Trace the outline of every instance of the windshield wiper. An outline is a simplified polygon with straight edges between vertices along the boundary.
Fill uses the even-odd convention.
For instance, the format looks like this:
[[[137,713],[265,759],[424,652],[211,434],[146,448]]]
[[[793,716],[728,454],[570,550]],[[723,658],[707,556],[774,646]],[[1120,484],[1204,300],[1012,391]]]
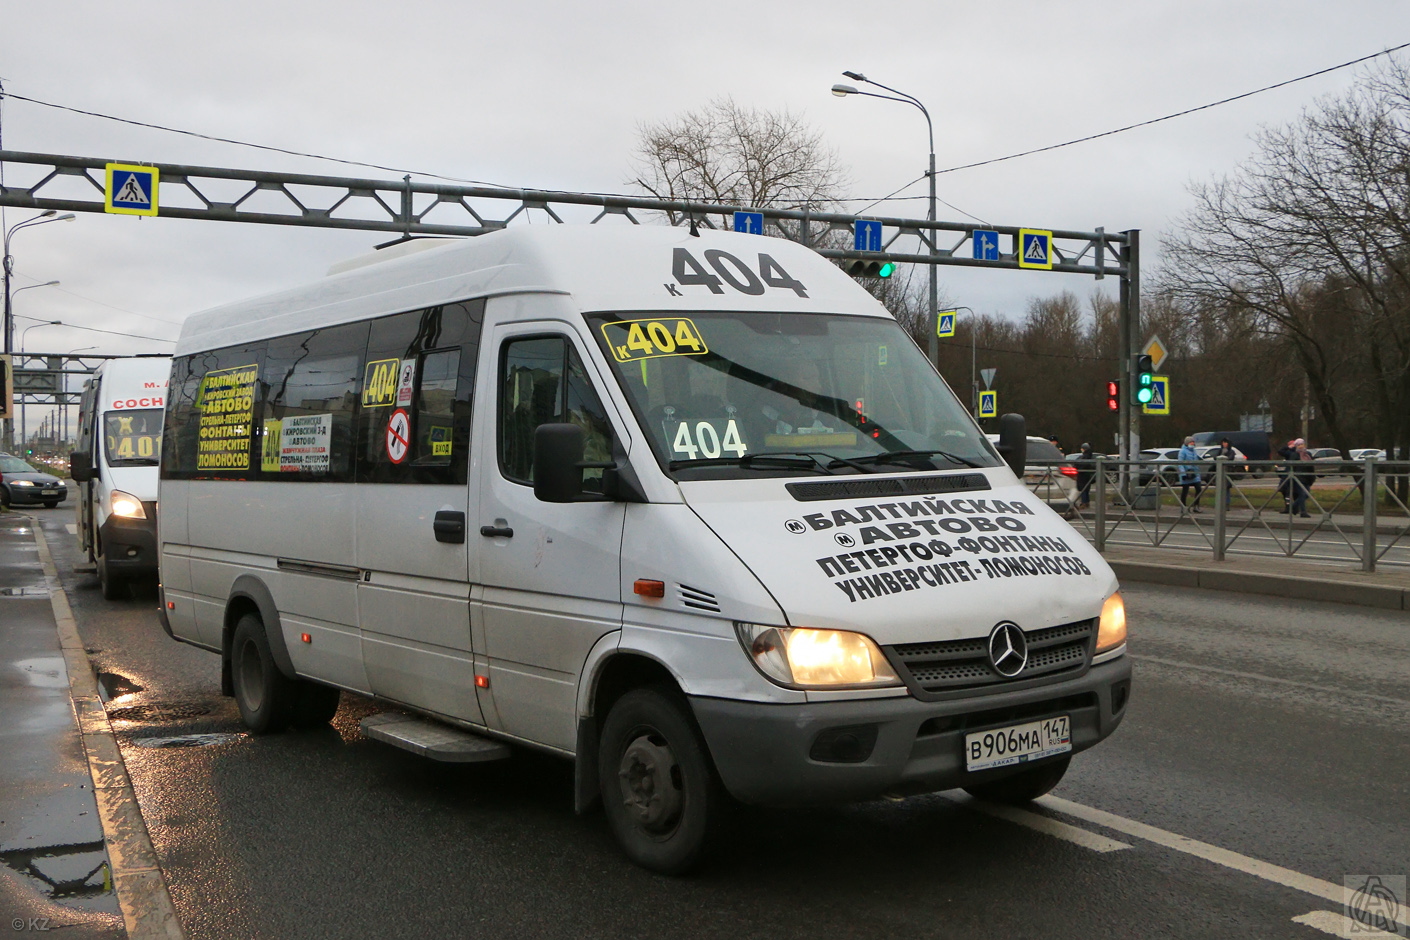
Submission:
[[[938,456],[954,464],[976,469],[982,469],[984,465],[971,459],[960,456],[944,450],[936,449],[932,450],[911,450],[891,451],[876,455],[860,457],[855,459],[855,463],[888,464],[906,458],[917,458]]]
[[[744,469],[773,470],[803,470],[831,474],[834,468],[845,465],[863,473],[875,473],[874,469],[846,458],[839,457],[823,452],[797,451],[748,454],[741,457],[702,458],[671,461],[667,466],[672,470],[735,464]]]

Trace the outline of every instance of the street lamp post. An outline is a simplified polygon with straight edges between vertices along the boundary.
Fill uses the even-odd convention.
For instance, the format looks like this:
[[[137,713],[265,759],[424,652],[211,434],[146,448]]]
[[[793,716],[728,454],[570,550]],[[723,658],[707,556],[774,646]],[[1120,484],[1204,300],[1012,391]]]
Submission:
[[[971,340],[971,414],[977,417],[978,399],[977,358],[977,331],[975,322],[970,322]],[[971,316],[971,320],[975,319],[975,313],[973,309],[967,306],[958,306],[953,308],[954,312],[967,311]]]
[[[873,85],[893,94],[885,95],[862,91],[851,85],[835,84],[832,88],[833,94],[842,97],[855,94],[902,102],[917,107],[926,118],[929,140],[929,160],[928,169],[929,191],[928,220],[934,222],[937,218],[936,162],[932,120],[927,109],[916,97],[869,79],[863,74],[853,71],[843,71],[843,75],[853,80]],[[932,229],[928,234],[932,261],[929,274],[929,332],[928,350],[930,358],[938,366],[938,337],[936,333],[938,310],[938,273],[935,258],[938,254],[938,240],[936,231]]]
[[[3,349],[6,354],[13,352],[13,326],[11,280],[13,269],[13,257],[11,253],[11,242],[14,234],[21,229],[51,222],[74,220],[75,213],[56,214],[57,210],[48,209],[35,216],[11,226],[3,231],[3,238],[0,242],[0,269],[3,273],[3,320],[0,324],[0,333],[3,333]],[[4,436],[7,447],[13,445],[13,420],[8,418],[4,422]]]

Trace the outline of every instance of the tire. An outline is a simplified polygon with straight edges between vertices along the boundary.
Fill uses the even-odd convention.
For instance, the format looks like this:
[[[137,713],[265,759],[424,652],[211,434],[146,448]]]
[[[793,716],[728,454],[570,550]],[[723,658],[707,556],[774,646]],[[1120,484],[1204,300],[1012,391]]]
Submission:
[[[100,581],[102,597],[106,600],[113,601],[127,600],[131,597],[128,583],[125,579],[109,572],[109,568],[105,556],[100,553],[96,565]]]
[[[1010,805],[1023,805],[1051,791],[1062,779],[1070,763],[1070,756],[1011,775],[995,781],[963,788],[972,796],[981,800]]]
[[[273,659],[262,622],[256,614],[246,613],[238,622],[232,639],[231,666],[235,697],[243,722],[252,733],[257,735],[277,733],[284,730],[292,719],[299,696],[300,684],[284,676]]]
[[[323,685],[319,683],[303,680],[298,683],[297,695],[292,712],[292,719],[294,726],[302,730],[310,730],[325,726],[330,723],[336,714],[340,703],[340,692],[338,688]]]
[[[645,688],[629,691],[614,703],[603,725],[599,746],[598,769],[603,806],[612,832],[629,858],[644,868],[665,874],[684,874],[699,862],[725,798],[697,727],[680,695],[664,688]]]
[[[43,504],[45,508],[49,509],[53,509],[58,507],[59,503],[58,501],[44,501]]]

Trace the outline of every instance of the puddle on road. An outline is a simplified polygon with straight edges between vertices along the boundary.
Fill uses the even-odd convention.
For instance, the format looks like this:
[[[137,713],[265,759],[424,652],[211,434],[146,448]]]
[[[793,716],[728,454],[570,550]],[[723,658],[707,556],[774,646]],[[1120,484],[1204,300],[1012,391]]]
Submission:
[[[130,678],[114,672],[98,671],[96,677],[101,701],[105,704],[114,699],[139,692],[144,691],[144,687],[137,684]]]
[[[0,588],[0,597],[50,598],[50,590],[46,587],[8,587],[6,588]]]
[[[0,848],[0,862],[17,873],[28,886],[47,899],[66,906],[94,912],[119,913],[120,909],[114,889],[111,870],[103,840],[93,842],[25,848]]]
[[[134,738],[131,742],[140,747],[159,749],[209,746],[235,743],[245,736],[240,733],[199,733],[183,735],[162,737],[148,737]]]

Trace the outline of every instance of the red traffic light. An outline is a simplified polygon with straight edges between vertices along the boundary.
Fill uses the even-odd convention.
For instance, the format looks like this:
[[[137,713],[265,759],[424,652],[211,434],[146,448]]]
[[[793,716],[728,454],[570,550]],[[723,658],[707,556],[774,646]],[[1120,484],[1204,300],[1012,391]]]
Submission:
[[[1116,381],[1109,381],[1106,383],[1107,405],[1108,411],[1113,412],[1119,411],[1119,383]]]

